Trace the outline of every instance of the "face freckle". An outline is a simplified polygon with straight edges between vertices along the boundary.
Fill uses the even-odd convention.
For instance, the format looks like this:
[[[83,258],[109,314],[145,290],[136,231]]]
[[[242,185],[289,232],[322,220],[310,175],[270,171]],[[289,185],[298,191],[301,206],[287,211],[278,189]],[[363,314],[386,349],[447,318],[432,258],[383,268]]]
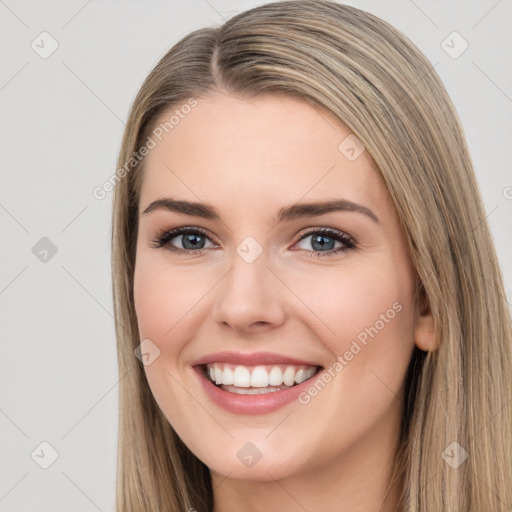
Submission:
[[[375,458],[388,456],[396,439],[401,415],[403,383],[415,341],[414,273],[405,239],[386,186],[366,151],[353,160],[340,150],[340,144],[352,133],[331,115],[300,100],[277,95],[262,96],[248,100],[219,94],[198,99],[198,105],[146,157],[140,197],[134,295],[140,338],[151,340],[160,353],[144,370],[156,401],[182,440],[212,471],[242,479],[266,480],[285,477],[327,465],[335,466],[344,457],[355,457],[358,449],[375,450]],[[204,390],[204,377],[193,363],[209,355],[221,352],[255,354],[264,352],[308,362],[322,370],[302,384],[303,394],[278,408],[257,413],[243,413],[225,409]],[[240,462],[239,452],[248,442],[257,447],[262,459],[250,469]],[[309,216],[304,208],[296,215],[290,207],[337,201],[337,209]],[[155,247],[156,238],[170,229],[186,227],[189,232],[169,237],[163,247]],[[208,205],[215,210],[193,208],[189,203]],[[279,211],[289,209],[279,223]]]

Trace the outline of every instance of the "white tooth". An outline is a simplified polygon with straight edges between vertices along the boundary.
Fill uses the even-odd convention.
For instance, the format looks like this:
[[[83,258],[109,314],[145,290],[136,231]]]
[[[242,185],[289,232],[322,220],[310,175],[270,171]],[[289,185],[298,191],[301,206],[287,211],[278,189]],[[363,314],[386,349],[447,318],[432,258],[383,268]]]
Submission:
[[[288,386],[292,386],[295,382],[295,368],[292,366],[288,366],[284,372],[283,375],[283,380],[284,384]]]
[[[219,366],[218,365],[214,365],[215,379],[215,383],[218,385],[223,383],[223,373]]]
[[[269,383],[269,376],[264,366],[258,366],[253,369],[251,376],[251,387],[257,387],[261,388],[263,387],[267,387]]]
[[[302,382],[306,379],[304,369],[299,369],[296,373],[295,377],[295,381],[297,384]]]
[[[214,383],[215,381],[215,371],[213,366],[209,366],[209,374],[210,378]]]
[[[305,380],[311,377],[315,374],[316,370],[316,367],[311,367],[305,370]]]
[[[233,375],[233,381],[234,386],[241,387],[250,387],[251,383],[251,376],[249,371],[246,367],[242,366],[236,366]]]
[[[283,382],[283,375],[281,369],[277,366],[273,366],[269,374],[269,385],[272,386],[278,386],[282,384]]]
[[[222,383],[225,385],[233,385],[233,371],[227,366],[229,365],[225,365],[222,378]]]

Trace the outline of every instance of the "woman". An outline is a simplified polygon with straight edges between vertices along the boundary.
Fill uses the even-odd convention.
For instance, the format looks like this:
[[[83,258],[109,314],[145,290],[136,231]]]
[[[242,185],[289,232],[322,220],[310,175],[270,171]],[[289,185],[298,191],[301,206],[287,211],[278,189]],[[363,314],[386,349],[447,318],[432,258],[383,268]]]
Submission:
[[[378,18],[355,8],[322,0],[270,3],[235,16],[220,27],[195,31],[175,45],[148,76],[133,104],[120,150],[113,216],[113,279],[120,375],[120,406],[117,511],[353,510],[372,511],[505,511],[512,507],[511,424],[512,379],[511,324],[501,276],[464,137],[454,108],[432,66],[407,38]]]

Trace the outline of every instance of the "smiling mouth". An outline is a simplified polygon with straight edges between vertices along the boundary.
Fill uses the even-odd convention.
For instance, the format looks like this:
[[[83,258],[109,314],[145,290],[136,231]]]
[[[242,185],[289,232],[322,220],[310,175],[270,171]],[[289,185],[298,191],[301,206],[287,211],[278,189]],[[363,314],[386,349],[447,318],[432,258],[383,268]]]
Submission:
[[[202,365],[204,377],[218,388],[231,393],[251,395],[270,393],[291,388],[315,376],[323,368],[319,366],[280,364],[249,366],[237,365],[226,363],[217,362],[209,364]]]

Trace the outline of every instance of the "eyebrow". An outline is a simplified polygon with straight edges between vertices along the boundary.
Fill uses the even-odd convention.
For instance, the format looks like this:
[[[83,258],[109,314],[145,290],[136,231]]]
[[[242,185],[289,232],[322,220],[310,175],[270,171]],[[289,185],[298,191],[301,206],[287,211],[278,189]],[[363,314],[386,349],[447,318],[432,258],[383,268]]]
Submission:
[[[337,211],[344,211],[357,212],[366,215],[375,222],[379,224],[379,220],[372,210],[366,207],[345,199],[336,199],[322,202],[298,203],[279,209],[277,217],[277,223],[285,221],[289,221],[304,217],[313,217]],[[220,215],[216,209],[211,204],[180,200],[176,200],[168,197],[156,200],[149,204],[142,213],[147,214],[156,210],[165,210],[204,218],[214,220],[220,220]]]

